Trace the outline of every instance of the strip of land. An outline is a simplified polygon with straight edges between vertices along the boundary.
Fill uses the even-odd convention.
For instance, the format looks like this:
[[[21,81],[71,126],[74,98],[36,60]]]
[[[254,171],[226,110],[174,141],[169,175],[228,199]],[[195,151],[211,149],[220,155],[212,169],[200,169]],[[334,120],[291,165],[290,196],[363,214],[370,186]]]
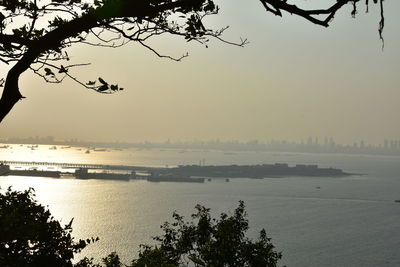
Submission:
[[[204,179],[217,178],[255,178],[259,179],[266,178],[289,177],[340,177],[353,175],[337,168],[321,168],[317,165],[305,165],[299,164],[294,166],[290,166],[285,163],[250,165],[210,165],[206,166],[194,165],[183,165],[169,168],[134,166],[108,165],[44,162],[11,162],[3,161],[0,166],[0,175],[29,176],[37,176],[58,178],[64,176],[72,176],[79,179],[105,179],[120,180],[143,179],[155,182],[167,181],[180,182],[204,182]],[[63,172],[54,170],[39,170],[38,167],[54,167],[63,168],[67,170]],[[16,168],[21,168],[21,166],[30,166],[30,169],[15,169]],[[14,166],[14,170],[9,167]],[[120,172],[125,170],[125,174]]]

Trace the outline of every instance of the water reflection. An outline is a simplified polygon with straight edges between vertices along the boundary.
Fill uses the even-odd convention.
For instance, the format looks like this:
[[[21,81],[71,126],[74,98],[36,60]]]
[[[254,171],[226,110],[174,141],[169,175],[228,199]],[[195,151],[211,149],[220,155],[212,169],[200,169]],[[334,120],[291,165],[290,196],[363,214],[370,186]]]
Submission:
[[[400,230],[400,205],[393,200],[399,199],[400,182],[398,178],[400,171],[399,158],[346,156],[340,155],[277,154],[267,153],[242,153],[224,156],[223,152],[196,152],[128,150],[120,151],[93,151],[86,155],[84,148],[52,149],[48,146],[40,146],[34,150],[24,147],[4,150],[0,148],[0,159],[34,161],[40,159],[47,161],[106,164],[140,165],[144,166],[186,163],[198,163],[199,159],[205,158],[209,164],[227,164],[231,163],[252,164],[282,162],[304,164],[316,163],[321,166],[342,168],[346,171],[369,174],[361,178],[289,178],[256,180],[244,179],[231,179],[230,183],[213,181],[202,184],[162,183],[149,183],[145,181],[131,181],[127,182],[29,177],[0,177],[0,185],[3,189],[13,184],[14,189],[22,190],[31,187],[35,188],[39,202],[49,207],[54,217],[66,224],[72,217],[75,236],[83,238],[100,236],[100,241],[83,252],[98,259],[113,251],[118,251],[127,264],[132,259],[140,243],[152,242],[150,237],[160,232],[159,225],[169,218],[174,209],[186,216],[190,215],[196,203],[200,203],[212,208],[213,214],[233,210],[240,198],[247,204],[250,222],[250,235],[255,236],[260,228],[266,228],[278,249],[284,252],[284,264],[291,266],[320,266],[323,261],[325,266],[374,266],[382,266],[381,262],[388,262],[387,266],[395,266],[400,260],[397,250]]]

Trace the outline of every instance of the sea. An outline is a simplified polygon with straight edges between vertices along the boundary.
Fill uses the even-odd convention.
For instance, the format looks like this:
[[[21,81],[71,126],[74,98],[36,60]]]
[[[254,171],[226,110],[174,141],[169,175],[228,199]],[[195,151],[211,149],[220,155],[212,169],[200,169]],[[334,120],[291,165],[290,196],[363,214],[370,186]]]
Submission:
[[[73,218],[73,234],[76,239],[99,237],[99,241],[88,246],[75,260],[88,256],[98,261],[115,250],[126,265],[139,254],[139,244],[154,244],[152,237],[161,234],[160,225],[167,221],[172,221],[172,214],[175,210],[189,220],[197,203],[210,208],[213,216],[217,217],[223,212],[230,214],[238,205],[239,199],[245,202],[250,228],[247,233],[248,238],[257,239],[260,230],[264,228],[277,250],[284,255],[278,266],[309,267],[335,267],[348,266],[355,267],[400,266],[400,204],[394,201],[400,199],[400,156],[284,153],[270,152],[246,152],[181,149],[131,149],[94,148],[45,145],[26,145],[14,144],[0,148],[0,161],[56,162],[168,167],[189,164],[222,165],[231,164],[262,164],[287,163],[291,166],[298,164],[316,164],[320,167],[334,167],[357,175],[337,178],[317,177],[297,177],[254,179],[241,178],[229,179],[213,179],[204,183],[149,182],[142,180],[121,181],[105,180],[82,180],[69,177],[59,178],[0,176],[0,190],[4,190],[10,186],[16,190],[34,188],[37,201],[49,208],[56,219],[66,224]],[[57,167],[46,167],[52,171]]]

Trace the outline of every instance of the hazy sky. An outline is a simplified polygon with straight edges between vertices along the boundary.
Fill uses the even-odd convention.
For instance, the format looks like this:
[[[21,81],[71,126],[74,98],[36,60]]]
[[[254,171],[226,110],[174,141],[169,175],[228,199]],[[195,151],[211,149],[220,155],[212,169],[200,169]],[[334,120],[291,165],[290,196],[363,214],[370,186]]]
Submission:
[[[400,43],[399,18],[400,1],[388,0],[384,2],[386,22],[384,31],[385,47],[383,52],[377,31],[379,19],[377,5],[371,5],[369,14],[364,14],[364,6],[360,4],[359,13],[356,19],[351,18],[349,7],[340,11],[330,27],[326,29],[287,14],[280,18],[265,12],[258,0],[217,0],[222,12],[210,22],[216,28],[231,25],[224,38],[235,41],[242,37],[249,38],[250,44],[243,48],[226,45],[218,41],[212,41],[208,49],[195,43],[188,43],[178,38],[164,38],[151,41],[160,52],[177,56],[189,51],[190,57],[179,63],[158,58],[140,46],[131,45],[118,49],[110,49],[76,46],[69,50],[74,62],[93,62],[92,66],[72,71],[85,80],[92,80],[100,76],[115,81],[127,89],[114,95],[101,95],[68,81],[60,85],[45,84],[40,78],[28,73],[23,75],[20,84],[21,91],[27,98],[19,102],[0,126],[0,137],[54,136],[63,139],[76,138],[88,140],[119,141],[209,140],[219,138],[223,140],[269,140],[273,139],[304,140],[309,136],[318,137],[331,136],[340,143],[351,143],[362,139],[368,142],[379,143],[385,138],[400,139],[400,125],[398,116],[400,112]],[[316,0],[305,3],[322,3]]]

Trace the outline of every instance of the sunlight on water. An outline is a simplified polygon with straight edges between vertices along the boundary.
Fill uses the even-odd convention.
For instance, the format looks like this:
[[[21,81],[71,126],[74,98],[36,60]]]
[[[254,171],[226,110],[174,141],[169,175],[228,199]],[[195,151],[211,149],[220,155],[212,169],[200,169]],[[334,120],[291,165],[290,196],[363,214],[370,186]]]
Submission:
[[[349,172],[362,173],[367,175],[341,178],[325,178],[317,177],[262,179],[232,179],[228,182],[215,180],[201,184],[175,183],[153,183],[142,181],[83,180],[70,177],[55,178],[0,176],[0,187],[4,190],[11,185],[16,190],[34,188],[39,202],[48,207],[55,218],[66,224],[73,218],[74,236],[78,238],[100,237],[100,241],[87,247],[78,259],[86,255],[98,259],[116,250],[127,265],[136,254],[140,244],[151,242],[151,236],[160,233],[160,224],[169,219],[174,210],[187,217],[192,213],[195,205],[199,203],[211,208],[214,215],[233,210],[240,199],[245,200],[250,221],[249,236],[254,237],[261,228],[266,228],[278,250],[282,250],[284,256],[282,264],[299,267],[335,266],[399,266],[400,260],[397,249],[400,241],[400,205],[393,201],[400,198],[400,157],[370,157],[351,155],[243,152],[225,154],[220,151],[203,151],[145,150],[131,149],[119,150],[76,147],[66,148],[40,145],[33,149],[27,146],[14,145],[8,148],[0,148],[0,160],[60,162],[106,164],[149,166],[159,166],[185,164],[198,164],[199,160],[205,159],[208,164],[252,164],[285,162],[291,164],[316,164],[327,167],[337,167]]]
[[[159,166],[184,164],[186,160],[182,160],[180,153],[176,152],[176,156],[172,158],[170,154],[167,155],[171,158],[166,158],[161,155],[159,156],[151,150],[133,149],[122,149],[83,147],[72,147],[45,145],[11,145],[7,148],[0,148],[0,161],[14,161],[37,162],[77,163],[112,165],[125,165],[148,166]],[[200,158],[200,156],[193,161],[197,163]]]
[[[85,160],[84,152],[82,152],[82,148],[72,148],[64,149],[60,146],[40,145],[12,145],[6,149],[0,149],[0,160],[16,161],[37,162],[81,162]]]

